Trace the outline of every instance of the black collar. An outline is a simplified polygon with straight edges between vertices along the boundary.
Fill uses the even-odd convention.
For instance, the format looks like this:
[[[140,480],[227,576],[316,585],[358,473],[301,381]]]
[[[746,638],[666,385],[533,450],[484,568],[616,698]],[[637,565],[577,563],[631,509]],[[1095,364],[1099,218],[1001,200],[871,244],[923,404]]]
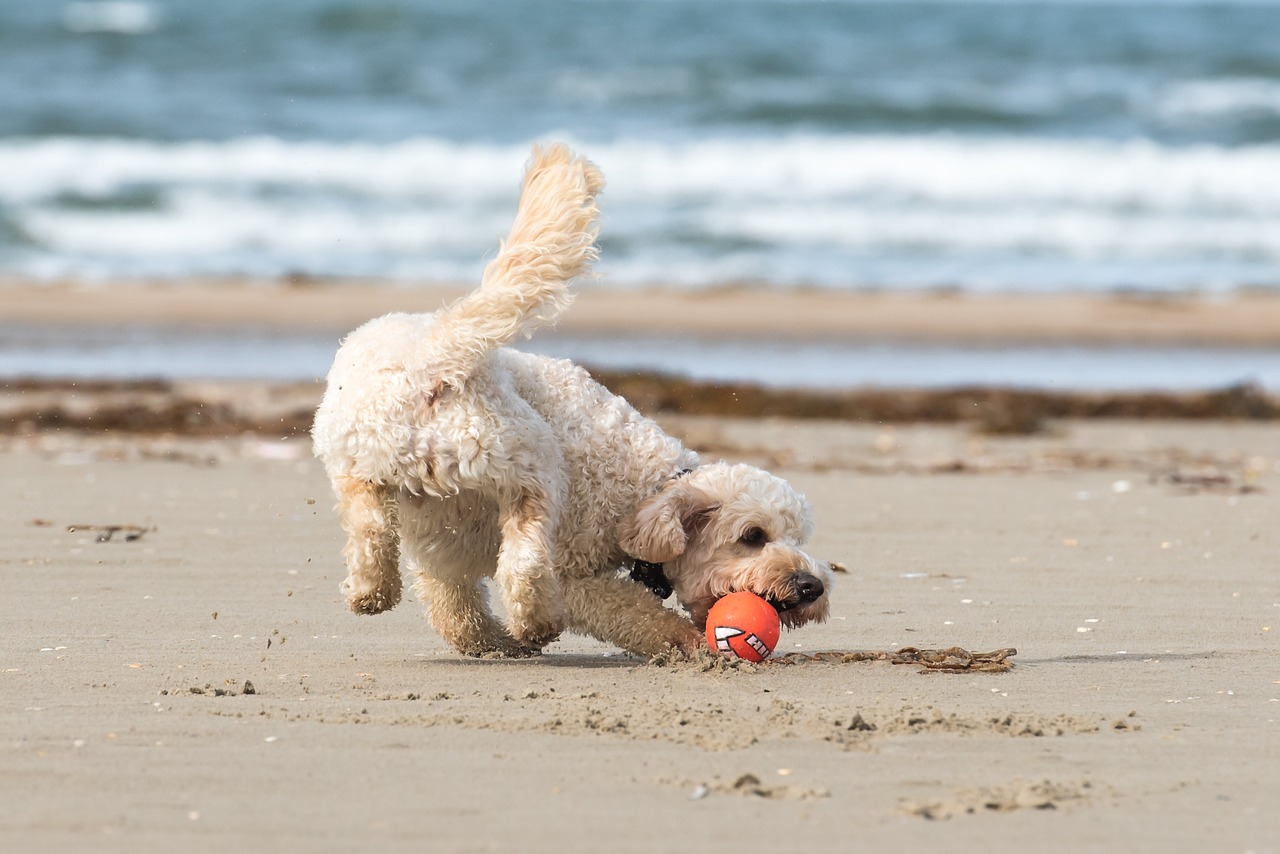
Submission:
[[[646,586],[649,590],[661,600],[665,600],[671,596],[674,591],[673,586],[665,574],[662,564],[649,562],[635,557],[630,574],[631,579]],[[682,469],[669,480],[674,480],[689,474],[693,469]]]
[[[661,564],[635,559],[629,576],[634,580],[644,585],[661,600],[665,600],[673,594],[673,586],[665,574]]]

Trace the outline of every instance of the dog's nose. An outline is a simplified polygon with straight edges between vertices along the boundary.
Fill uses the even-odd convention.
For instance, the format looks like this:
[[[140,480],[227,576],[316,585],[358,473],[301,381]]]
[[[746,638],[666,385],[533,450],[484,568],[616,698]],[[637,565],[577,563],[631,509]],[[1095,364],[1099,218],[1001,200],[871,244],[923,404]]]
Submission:
[[[796,577],[794,581],[796,592],[802,602],[813,602],[822,596],[825,591],[824,583],[818,578],[808,573],[804,573]]]

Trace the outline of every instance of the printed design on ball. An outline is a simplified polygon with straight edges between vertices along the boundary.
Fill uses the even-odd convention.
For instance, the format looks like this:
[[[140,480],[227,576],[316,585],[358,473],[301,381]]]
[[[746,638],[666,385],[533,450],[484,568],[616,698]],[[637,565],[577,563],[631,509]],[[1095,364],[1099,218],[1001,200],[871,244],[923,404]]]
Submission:
[[[729,643],[730,639],[744,635],[744,642],[757,652],[762,658],[768,657],[771,651],[767,645],[754,633],[748,633],[741,629],[729,626],[715,626],[715,633],[717,649],[722,652],[736,652]]]

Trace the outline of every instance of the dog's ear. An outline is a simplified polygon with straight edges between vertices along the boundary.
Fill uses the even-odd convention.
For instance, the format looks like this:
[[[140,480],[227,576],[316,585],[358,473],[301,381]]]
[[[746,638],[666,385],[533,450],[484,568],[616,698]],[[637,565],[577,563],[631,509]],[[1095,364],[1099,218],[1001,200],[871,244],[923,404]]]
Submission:
[[[631,517],[623,521],[619,530],[619,544],[626,554],[644,561],[662,564],[683,554],[693,533],[703,525],[713,508],[707,496],[683,480],[673,480],[655,495],[642,502]]]

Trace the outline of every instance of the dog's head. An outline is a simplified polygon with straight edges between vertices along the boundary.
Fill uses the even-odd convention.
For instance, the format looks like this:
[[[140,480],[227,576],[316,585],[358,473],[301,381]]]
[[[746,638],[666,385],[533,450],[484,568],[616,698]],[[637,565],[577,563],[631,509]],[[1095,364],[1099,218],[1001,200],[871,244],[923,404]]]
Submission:
[[[689,611],[698,628],[704,628],[709,609],[720,597],[747,589],[767,600],[778,610],[783,626],[794,627],[827,618],[831,568],[801,550],[812,531],[811,507],[786,481],[752,466],[719,463],[702,466],[667,483],[657,494],[643,502],[620,529],[620,547],[634,558],[663,565],[681,604]]]

